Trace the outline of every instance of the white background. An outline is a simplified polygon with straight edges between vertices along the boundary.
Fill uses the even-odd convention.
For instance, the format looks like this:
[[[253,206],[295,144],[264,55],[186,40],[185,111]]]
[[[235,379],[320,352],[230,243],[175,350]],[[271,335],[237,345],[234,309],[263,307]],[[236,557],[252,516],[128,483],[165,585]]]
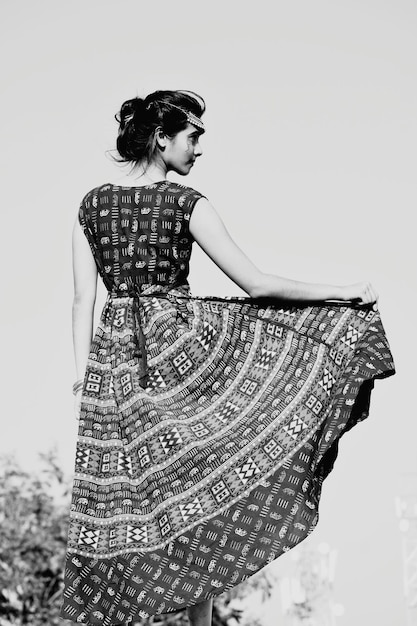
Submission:
[[[397,366],[397,377],[376,383],[369,419],[344,437],[335,469],[324,485],[319,526],[314,535],[339,551],[334,597],[346,607],[340,626],[396,626],[404,622],[402,587],[401,539],[394,507],[394,496],[402,491],[403,475],[416,470],[415,352],[416,277],[415,230],[412,220],[416,199],[417,5],[414,0],[324,0],[229,2],[109,0],[35,1],[2,0],[0,25],[2,113],[0,118],[2,233],[2,305],[1,309],[2,399],[2,452],[15,452],[25,466],[36,467],[38,453],[56,445],[66,471],[72,473],[76,433],[71,388],[75,376],[71,334],[71,232],[81,199],[90,188],[115,180],[123,174],[104,152],[114,148],[117,126],[113,117],[124,100],[158,89],[193,89],[206,98],[204,153],[187,179],[176,179],[205,193],[218,210],[235,240],[261,269],[293,278],[342,284],[370,278],[380,293],[380,310]],[[242,294],[195,246],[190,281],[195,295]],[[100,288],[98,314],[105,294]]]

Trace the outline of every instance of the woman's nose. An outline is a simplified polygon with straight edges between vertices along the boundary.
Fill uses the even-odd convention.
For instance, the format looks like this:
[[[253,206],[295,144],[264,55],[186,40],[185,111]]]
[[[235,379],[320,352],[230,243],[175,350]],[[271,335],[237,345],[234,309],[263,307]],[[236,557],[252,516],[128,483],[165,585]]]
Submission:
[[[202,149],[199,143],[197,143],[194,150],[194,157],[201,156],[203,153]]]

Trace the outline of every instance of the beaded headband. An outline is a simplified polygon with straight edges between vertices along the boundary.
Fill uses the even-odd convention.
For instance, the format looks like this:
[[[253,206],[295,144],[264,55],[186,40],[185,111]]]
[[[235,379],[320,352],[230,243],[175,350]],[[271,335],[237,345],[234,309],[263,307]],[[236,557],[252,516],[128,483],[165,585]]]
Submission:
[[[204,131],[205,129],[204,125],[201,119],[191,112],[178,106],[171,103],[165,103],[169,106],[174,107],[178,109],[183,112],[186,116],[187,121],[191,124]],[[132,113],[125,117],[125,123],[129,122],[135,115]],[[147,109],[151,108],[150,107],[155,101],[148,104],[146,108]]]
[[[171,103],[165,103],[169,105],[176,108],[183,112],[186,116],[188,122],[193,125],[203,130],[205,130],[204,124],[203,123],[201,119],[191,112],[178,106]]]

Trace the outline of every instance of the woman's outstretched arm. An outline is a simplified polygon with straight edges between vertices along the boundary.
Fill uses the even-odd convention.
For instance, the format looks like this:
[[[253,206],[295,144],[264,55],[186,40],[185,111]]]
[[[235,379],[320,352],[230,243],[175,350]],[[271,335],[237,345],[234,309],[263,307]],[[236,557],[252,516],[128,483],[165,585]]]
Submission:
[[[97,268],[90,248],[77,217],[74,225],[72,239],[74,294],[72,310],[72,319],[73,341],[77,380],[82,379],[84,376],[92,340],[94,311],[97,287]]]
[[[352,285],[342,286],[301,282],[271,274],[267,274],[259,270],[237,245],[231,237],[220,217],[213,207],[205,198],[201,198],[196,204],[191,215],[189,226],[190,232],[199,245],[222,271],[251,297],[270,297],[288,300],[311,301],[338,300],[357,300],[365,304],[377,301],[377,295],[370,282],[363,282]]]

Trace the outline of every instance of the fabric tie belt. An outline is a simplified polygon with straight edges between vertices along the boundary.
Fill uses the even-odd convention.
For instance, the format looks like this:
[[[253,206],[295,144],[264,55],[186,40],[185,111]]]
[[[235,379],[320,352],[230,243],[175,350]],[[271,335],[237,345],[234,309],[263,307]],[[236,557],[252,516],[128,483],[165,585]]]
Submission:
[[[144,334],[140,317],[140,301],[146,298],[160,298],[169,299],[169,291],[174,290],[175,296],[189,298],[190,294],[187,288],[185,288],[185,294],[181,287],[171,288],[168,290],[154,290],[142,292],[138,289],[132,289],[130,285],[127,290],[114,290],[109,293],[110,300],[114,298],[132,298],[132,311],[138,344],[138,374],[139,384],[144,390],[147,386],[149,376],[145,335]]]
[[[132,310],[135,323],[135,327],[137,332],[139,351],[139,363],[138,372],[139,384],[144,390],[147,386],[148,378],[148,370],[147,355],[145,335],[144,335],[140,318],[139,303],[141,296],[137,295],[133,296]]]

